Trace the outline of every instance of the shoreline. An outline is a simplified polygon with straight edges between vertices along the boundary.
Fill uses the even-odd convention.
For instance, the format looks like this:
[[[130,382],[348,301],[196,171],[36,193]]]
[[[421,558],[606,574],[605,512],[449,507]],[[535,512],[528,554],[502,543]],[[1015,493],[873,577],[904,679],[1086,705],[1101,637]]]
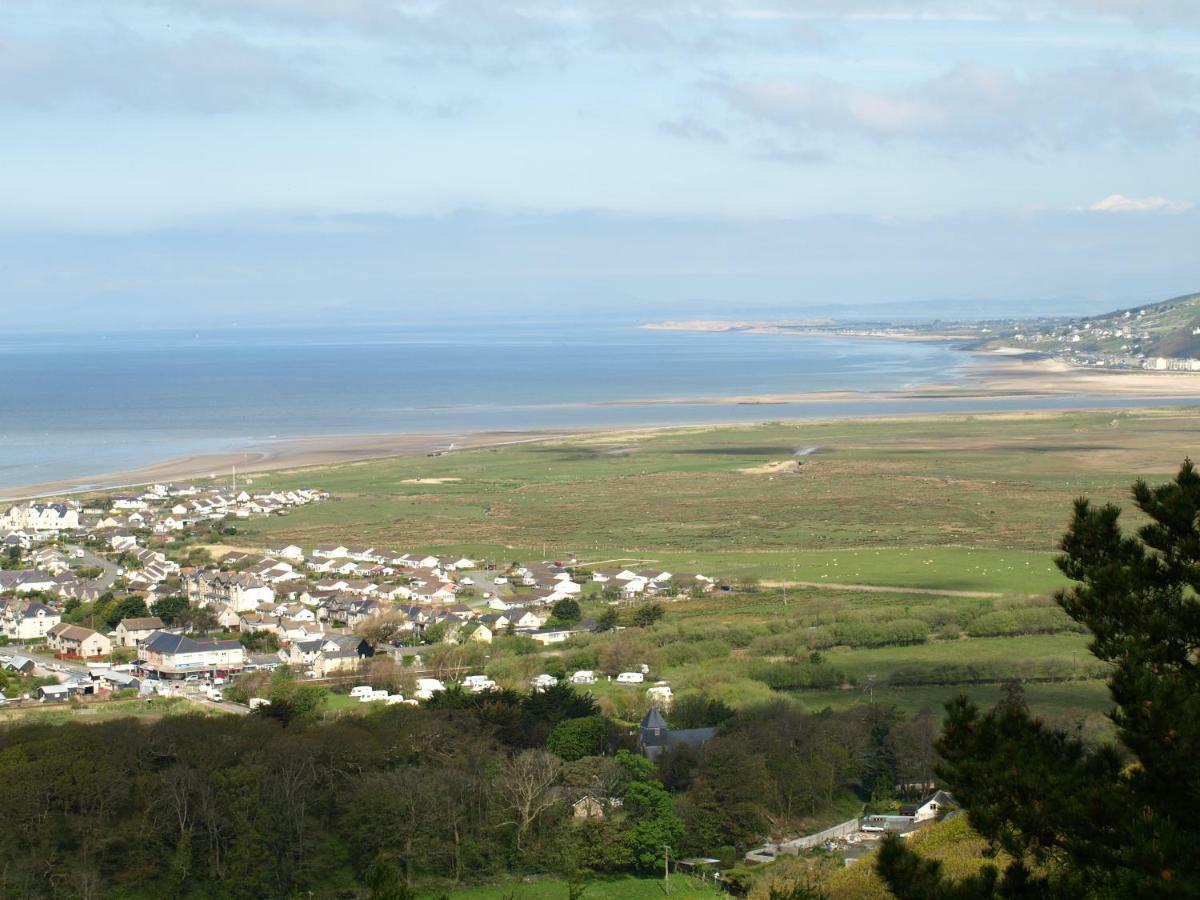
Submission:
[[[290,438],[250,444],[240,449],[188,455],[119,471],[0,488],[0,501],[9,502],[117,490],[165,481],[200,480],[229,474],[235,465],[239,474],[287,471],[402,456],[551,440],[577,435],[753,424],[743,420],[698,422],[606,424],[555,429],[516,429],[512,431],[466,431],[324,435]],[[719,407],[842,403],[847,404],[894,403],[900,406],[906,401],[1035,400],[1079,398],[1084,409],[1088,398],[1143,401],[1150,407],[1157,401],[1195,400],[1200,406],[1200,375],[1176,372],[1089,370],[1072,367],[1053,359],[1004,348],[970,351],[975,360],[965,366],[961,379],[879,391],[842,390],[776,393],[738,396],[685,397],[558,404],[550,408],[571,408],[708,406]],[[898,409],[893,413],[879,413],[879,419],[897,415],[920,415],[924,411]],[[837,419],[834,414],[814,419]]]

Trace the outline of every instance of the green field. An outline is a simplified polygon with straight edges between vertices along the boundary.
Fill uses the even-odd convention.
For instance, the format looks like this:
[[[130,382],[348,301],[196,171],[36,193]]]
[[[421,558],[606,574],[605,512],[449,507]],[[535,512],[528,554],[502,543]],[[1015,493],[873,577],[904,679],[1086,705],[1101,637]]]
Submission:
[[[646,430],[588,435],[426,456],[413,456],[254,476],[255,488],[315,484],[337,498],[281,517],[239,523],[229,545],[254,549],[281,542],[369,544],[396,550],[462,554],[497,561],[571,558],[596,567],[655,567],[678,573],[703,572],[738,589],[669,605],[663,627],[642,638],[639,653],[677,691],[707,692],[736,706],[772,698],[772,690],[746,673],[754,659],[806,657],[805,634],[899,619],[928,622],[928,637],[891,646],[822,646],[825,658],[849,680],[841,689],[792,692],[806,707],[844,707],[870,696],[909,711],[940,704],[959,690],[990,703],[1006,676],[1025,680],[1031,705],[1046,717],[1096,724],[1108,703],[1093,660],[1066,618],[1027,630],[976,632],[976,623],[1013,613],[1053,618],[1049,594],[1067,584],[1054,565],[1056,546],[1077,496],[1128,505],[1128,487],[1137,476],[1160,481],[1173,475],[1183,457],[1200,453],[1200,409],[1174,409],[924,417]],[[629,690],[602,683],[595,690],[621,717],[638,713]],[[661,630],[690,629],[683,641],[712,639],[702,658],[688,658]],[[536,659],[492,666],[513,685],[540,664]],[[961,685],[935,682],[944,667],[968,667]],[[587,647],[564,651],[571,664],[588,664]],[[919,683],[901,683],[916,670]]]
[[[1170,476],[1186,454],[1200,452],[1200,412],[1193,410],[986,415],[733,426],[603,434],[450,453],[437,457],[414,456],[255,476],[255,487],[312,483],[333,492],[339,499],[283,517],[247,522],[233,544],[288,540],[307,546],[333,541],[506,557],[577,554],[583,560],[630,558],[766,578],[845,581],[1020,592],[1042,592],[1057,583],[1049,562],[1075,497],[1084,493],[1099,500],[1123,500],[1133,476]],[[763,465],[799,461],[795,474],[757,472]],[[425,478],[458,479],[440,484],[415,484]],[[807,457],[792,455],[807,447],[819,448]]]

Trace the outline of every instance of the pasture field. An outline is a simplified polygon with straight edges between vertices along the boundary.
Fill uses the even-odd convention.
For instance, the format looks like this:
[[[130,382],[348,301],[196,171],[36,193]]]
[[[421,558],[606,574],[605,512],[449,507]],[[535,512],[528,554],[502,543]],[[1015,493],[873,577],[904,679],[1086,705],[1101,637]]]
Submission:
[[[940,704],[961,690],[990,704],[1008,676],[1025,680],[1030,704],[1040,714],[1089,726],[1101,721],[1108,700],[1083,635],[1055,616],[1048,595],[1066,584],[1053,561],[1075,497],[1128,505],[1128,488],[1134,479],[1167,480],[1186,455],[1200,456],[1200,409],[1178,409],[1017,413],[674,428],[586,434],[537,442],[255,475],[254,488],[310,484],[331,491],[337,499],[278,517],[237,523],[230,545],[261,548],[276,543],[372,545],[396,550],[456,554],[497,561],[578,558],[583,565],[702,572],[734,586],[734,590],[668,604],[664,626],[689,630],[701,649],[646,645],[639,650],[655,661],[653,677],[669,680],[676,691],[705,692],[735,705],[780,695],[747,670],[755,663],[806,659],[811,645],[854,686],[849,688],[784,690],[811,708],[841,707],[874,699],[912,711]],[[883,646],[868,639],[843,645],[827,636],[898,620],[923,627],[923,637]],[[635,717],[638,705],[627,691],[602,683],[596,693],[623,717]],[[595,616],[602,604],[589,599],[586,612]],[[509,677],[532,674],[510,664]],[[818,632],[825,642],[804,644]]]
[[[340,498],[284,517],[248,522],[236,542],[285,539],[305,545],[326,541],[521,555],[578,556],[582,559],[628,558],[729,566],[762,579],[843,581],[1037,592],[1054,585],[1049,562],[1076,496],[1123,502],[1134,476],[1171,476],[1185,455],[1200,453],[1200,410],[1174,409],[851,420],[596,433],[542,442],[452,452],[436,457],[403,457],[255,476],[255,487],[317,484]],[[827,551],[858,550],[857,558]]]

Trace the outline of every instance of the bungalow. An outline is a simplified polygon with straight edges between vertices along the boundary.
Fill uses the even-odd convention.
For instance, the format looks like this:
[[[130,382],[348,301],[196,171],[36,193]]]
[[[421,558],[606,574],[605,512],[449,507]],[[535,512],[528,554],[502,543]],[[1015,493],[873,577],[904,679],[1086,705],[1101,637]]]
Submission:
[[[330,559],[349,556],[349,549],[343,545],[337,545],[335,546],[323,546],[313,547],[312,556],[319,558]]]
[[[555,644],[565,642],[572,632],[570,628],[543,628],[530,632],[529,636],[536,642],[543,645]]]
[[[504,617],[507,621],[506,625],[511,624],[514,629],[527,631],[541,628],[544,620],[534,613],[526,609],[515,607],[505,612]]]
[[[290,562],[295,563],[302,562],[304,557],[303,550],[298,545],[290,544],[280,547],[268,548],[268,552],[273,556],[279,557]]]
[[[489,644],[493,641],[493,632],[486,624],[481,622],[474,624],[473,629],[466,634],[466,640],[470,642],[486,643]]]
[[[88,659],[106,656],[112,653],[112,642],[108,637],[90,628],[60,622],[49,630],[47,637],[48,644],[54,650],[57,657]]]
[[[128,618],[120,621],[116,629],[117,642],[119,646],[130,648],[136,647],[138,642],[150,636],[153,631],[164,629],[164,624],[158,616],[146,616],[148,617]]]

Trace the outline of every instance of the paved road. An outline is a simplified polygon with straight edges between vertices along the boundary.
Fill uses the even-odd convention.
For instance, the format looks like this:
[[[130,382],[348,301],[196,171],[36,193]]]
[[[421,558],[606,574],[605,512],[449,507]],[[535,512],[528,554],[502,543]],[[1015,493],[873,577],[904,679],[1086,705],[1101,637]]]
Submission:
[[[81,560],[84,565],[101,568],[102,573],[98,578],[91,580],[91,584],[97,587],[101,593],[110,589],[118,576],[118,567],[110,561],[96,554],[87,548],[76,545],[68,545],[67,549],[71,551],[78,551],[82,553]]]
[[[24,656],[34,661],[37,667],[47,671],[51,674],[56,674],[60,671],[66,671],[87,674],[89,670],[84,662],[76,660],[60,660],[55,658],[52,653],[47,653],[43,651],[36,651],[21,645],[9,645],[4,648],[4,653],[8,655],[17,655]],[[56,670],[49,670],[51,665],[55,666]]]

